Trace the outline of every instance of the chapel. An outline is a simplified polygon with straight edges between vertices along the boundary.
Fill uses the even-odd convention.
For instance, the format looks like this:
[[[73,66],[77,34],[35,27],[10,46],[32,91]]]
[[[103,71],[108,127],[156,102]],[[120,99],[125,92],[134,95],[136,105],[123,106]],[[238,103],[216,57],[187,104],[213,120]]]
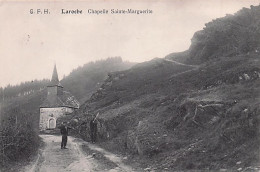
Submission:
[[[51,81],[47,87],[47,96],[46,98],[40,106],[40,117],[39,130],[41,131],[48,130],[52,130],[56,128],[56,122],[58,118],[69,114],[79,108],[79,103],[74,96],[70,93],[66,91],[64,91],[64,89],[59,80],[56,65],[54,65],[54,67]]]

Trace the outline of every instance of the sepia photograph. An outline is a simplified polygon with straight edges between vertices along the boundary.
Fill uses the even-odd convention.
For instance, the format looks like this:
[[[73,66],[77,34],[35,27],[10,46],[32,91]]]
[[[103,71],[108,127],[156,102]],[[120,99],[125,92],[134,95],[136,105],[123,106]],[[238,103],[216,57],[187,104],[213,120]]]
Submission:
[[[0,0],[0,156],[0,172],[216,172],[260,172],[260,14],[260,0],[73,0]]]

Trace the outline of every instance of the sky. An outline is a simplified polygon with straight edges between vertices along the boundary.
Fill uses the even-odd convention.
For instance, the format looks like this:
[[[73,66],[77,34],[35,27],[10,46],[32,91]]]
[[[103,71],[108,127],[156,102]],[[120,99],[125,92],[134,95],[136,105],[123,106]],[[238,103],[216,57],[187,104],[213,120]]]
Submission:
[[[54,65],[56,62],[58,73],[60,78],[69,74],[72,70],[89,62],[116,56],[121,56],[123,60],[135,62],[141,62],[150,60],[156,57],[162,58],[171,53],[183,51],[189,48],[193,34],[197,31],[203,29],[206,23],[216,18],[223,17],[227,14],[232,14],[244,7],[248,8],[252,5],[259,5],[260,0],[159,0],[97,0],[67,1],[22,1],[12,1],[0,0],[0,58],[1,62],[0,71],[0,88],[9,84],[15,85],[25,81],[29,81],[37,79],[50,79]],[[152,14],[111,14],[110,9],[116,9],[125,10],[129,9],[140,10],[152,10]],[[78,9],[82,10],[83,14],[61,14],[61,9],[72,10]],[[107,14],[89,14],[88,9],[99,10],[105,9],[110,12]],[[35,12],[38,8],[42,10],[47,9],[50,14],[29,14],[32,8]]]

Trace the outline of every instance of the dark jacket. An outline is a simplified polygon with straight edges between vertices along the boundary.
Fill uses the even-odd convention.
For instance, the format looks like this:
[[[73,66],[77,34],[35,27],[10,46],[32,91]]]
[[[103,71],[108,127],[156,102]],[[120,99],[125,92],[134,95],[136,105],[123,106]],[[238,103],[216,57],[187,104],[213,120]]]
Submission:
[[[93,132],[97,132],[97,121],[95,120],[96,121],[92,120],[90,122],[90,131]]]
[[[68,127],[67,127],[63,125],[59,127],[60,129],[60,131],[61,135],[68,136],[68,130],[72,128]]]

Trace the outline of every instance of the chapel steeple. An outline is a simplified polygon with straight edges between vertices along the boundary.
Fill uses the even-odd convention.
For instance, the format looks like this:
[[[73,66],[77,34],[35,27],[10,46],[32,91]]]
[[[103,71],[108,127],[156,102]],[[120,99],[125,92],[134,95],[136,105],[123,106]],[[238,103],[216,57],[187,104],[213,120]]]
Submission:
[[[53,71],[52,78],[51,82],[57,84],[59,83],[59,80],[57,70],[56,65],[55,63]]]
[[[52,75],[52,78],[49,86],[57,86],[62,87],[59,81],[57,70],[56,65],[55,63]]]
[[[47,90],[48,92],[47,97],[48,99],[53,101],[57,95],[62,95],[63,93],[63,87],[60,83],[58,76],[56,65],[55,63],[54,67],[51,81],[49,85],[47,86]]]

